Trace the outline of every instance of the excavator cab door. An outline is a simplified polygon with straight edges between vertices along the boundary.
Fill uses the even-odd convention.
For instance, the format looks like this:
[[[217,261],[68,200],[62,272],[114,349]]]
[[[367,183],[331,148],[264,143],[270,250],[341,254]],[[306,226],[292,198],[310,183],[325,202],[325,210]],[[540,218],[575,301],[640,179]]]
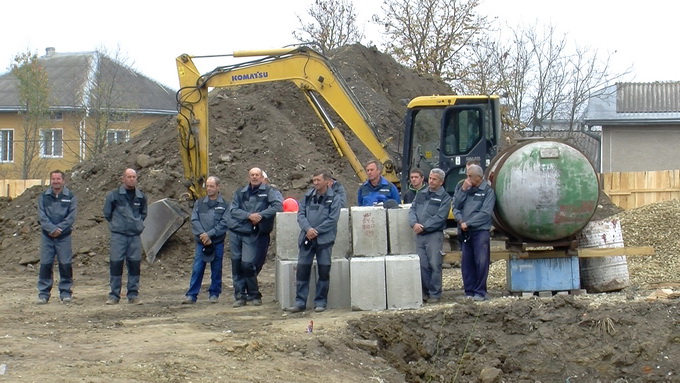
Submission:
[[[432,168],[440,168],[446,173],[445,188],[452,196],[459,181],[466,178],[466,161],[475,159],[479,160],[483,170],[489,164],[491,159],[496,154],[498,130],[494,128],[494,111],[490,104],[476,102],[467,104],[443,107],[431,107],[415,108],[408,111],[405,123],[406,127],[404,142],[404,171],[402,175],[402,185],[408,185],[408,168],[420,168],[427,175]]]
[[[490,133],[485,122],[485,107],[477,105],[448,106],[444,111],[441,122],[441,141],[439,160],[439,167],[446,173],[445,188],[452,195],[455,191],[456,185],[462,180],[466,178],[466,162],[470,160],[479,160],[484,170],[490,159],[490,148],[495,145],[495,137],[489,137]]]

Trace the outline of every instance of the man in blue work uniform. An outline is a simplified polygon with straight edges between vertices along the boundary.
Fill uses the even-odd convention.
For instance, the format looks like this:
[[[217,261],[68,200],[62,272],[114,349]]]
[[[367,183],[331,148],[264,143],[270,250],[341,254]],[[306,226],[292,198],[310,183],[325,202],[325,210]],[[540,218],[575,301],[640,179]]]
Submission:
[[[419,256],[420,264],[423,301],[430,303],[439,303],[442,293],[442,251],[444,236],[443,231],[446,227],[446,221],[451,208],[452,199],[443,186],[445,178],[445,172],[437,167],[429,172],[428,188],[417,193],[409,211],[409,224],[416,234],[416,252]]]
[[[322,312],[326,310],[330,281],[331,259],[332,249],[337,233],[337,226],[340,215],[341,200],[330,187],[331,175],[328,171],[320,170],[313,173],[313,188],[308,191],[301,201],[297,216],[297,220],[301,230],[298,240],[299,252],[296,276],[296,292],[295,305],[285,310],[293,313],[306,310],[306,304],[309,292],[309,284],[313,260],[316,255],[318,271],[318,279],[316,285],[316,295],[314,300],[315,312]]]
[[[103,210],[104,217],[108,222],[111,234],[110,245],[110,292],[106,304],[111,305],[117,304],[121,298],[121,291],[123,268],[126,263],[128,272],[126,296],[130,304],[142,304],[142,300],[138,297],[140,281],[142,254],[142,245],[140,236],[144,228],[144,220],[147,215],[147,198],[143,192],[137,188],[137,174],[135,170],[128,168],[123,173],[121,186],[106,194]]]
[[[183,304],[192,304],[196,302],[200,290],[206,266],[209,262],[211,273],[211,283],[208,291],[210,303],[217,303],[222,290],[222,277],[224,242],[226,236],[229,205],[223,198],[220,192],[220,178],[211,175],[205,182],[207,196],[195,202],[191,217],[192,232],[195,238],[195,254],[189,286]]]
[[[49,301],[53,284],[53,269],[55,257],[57,258],[60,277],[59,284],[60,299],[64,303],[71,302],[73,298],[72,293],[73,276],[72,269],[72,244],[71,237],[72,227],[75,221],[77,212],[77,201],[75,196],[64,184],[65,173],[56,169],[50,173],[50,187],[38,197],[38,214],[42,231],[40,259],[40,267],[38,281],[38,304],[45,304]]]
[[[231,203],[228,221],[232,270],[232,277],[234,288],[234,307],[243,307],[248,301],[257,306],[262,304],[257,278],[256,263],[257,241],[259,230],[270,232],[273,226],[276,213],[283,211],[281,194],[263,182],[263,175],[260,168],[252,168],[249,172],[249,184],[235,192]]]
[[[390,199],[399,204],[401,200],[398,190],[394,184],[382,177],[382,164],[374,159],[366,163],[365,168],[368,180],[361,185],[358,191],[358,206],[373,206],[379,203],[383,203]]]
[[[490,260],[490,230],[492,223],[492,216],[495,203],[495,192],[484,178],[481,166],[472,164],[468,167],[466,183],[470,185],[465,191],[462,187],[455,192],[453,210],[462,238],[462,250],[461,269],[464,289],[466,297],[480,301],[487,299],[487,282]]]

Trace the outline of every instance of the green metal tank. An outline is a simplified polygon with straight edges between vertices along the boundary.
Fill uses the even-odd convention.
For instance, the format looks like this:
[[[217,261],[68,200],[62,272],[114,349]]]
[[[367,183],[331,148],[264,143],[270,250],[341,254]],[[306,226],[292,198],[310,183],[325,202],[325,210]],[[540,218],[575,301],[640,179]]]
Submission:
[[[522,142],[507,149],[496,156],[487,169],[487,177],[496,192],[496,204],[494,212],[494,225],[516,240],[531,242],[550,242],[571,238],[582,230],[589,222],[596,210],[599,196],[599,182],[597,174],[592,165],[583,153],[565,142],[554,140],[543,139]]]

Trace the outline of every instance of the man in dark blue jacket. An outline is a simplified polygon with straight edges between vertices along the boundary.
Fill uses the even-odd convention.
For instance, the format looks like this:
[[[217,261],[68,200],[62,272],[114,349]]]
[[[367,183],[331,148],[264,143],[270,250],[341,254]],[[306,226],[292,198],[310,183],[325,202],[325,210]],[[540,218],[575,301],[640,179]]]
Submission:
[[[487,280],[490,262],[490,231],[492,224],[492,218],[495,201],[495,193],[487,181],[483,179],[483,171],[479,165],[470,165],[467,170],[467,178],[466,183],[470,186],[465,190],[461,187],[454,194],[454,215],[458,225],[459,232],[462,237],[462,250],[461,269],[463,280],[463,285],[466,297],[481,301],[487,299]]]
[[[45,304],[49,301],[53,284],[53,269],[55,257],[57,258],[60,277],[59,284],[60,298],[62,302],[67,303],[72,301],[72,286],[73,282],[72,263],[72,247],[71,234],[77,211],[77,201],[75,196],[64,184],[64,173],[58,169],[50,173],[50,187],[38,197],[38,213],[42,232],[40,258],[40,267],[38,281],[38,304]]]
[[[130,304],[142,304],[142,300],[138,297],[141,271],[142,251],[142,245],[140,236],[144,228],[144,221],[147,215],[147,197],[137,186],[137,174],[135,170],[128,168],[123,173],[121,186],[106,195],[103,210],[104,217],[108,222],[111,234],[110,247],[110,292],[106,304],[110,305],[117,304],[121,298],[121,289],[124,264],[127,264],[128,277],[127,282],[127,292],[126,296]]]
[[[394,184],[382,177],[382,164],[374,159],[366,163],[365,168],[368,180],[361,185],[358,191],[358,198],[357,202],[358,206],[373,206],[379,203],[383,203],[390,199],[399,204],[401,200],[398,190]]]
[[[413,202],[417,193],[422,190],[426,190],[427,186],[428,186],[425,180],[424,174],[422,170],[417,168],[414,168],[410,170],[409,176],[410,182],[406,191],[402,191],[402,199],[404,204],[409,204]]]
[[[256,265],[257,241],[259,231],[270,232],[273,228],[276,212],[283,212],[282,195],[270,186],[263,182],[262,170],[258,168],[252,168],[249,172],[249,184],[235,192],[230,207],[228,222],[232,270],[232,277],[234,288],[234,307],[240,307],[249,302],[256,306],[262,305],[261,295],[258,286]]]
[[[301,229],[298,240],[299,252],[296,275],[296,294],[295,305],[285,310],[291,312],[305,311],[309,292],[309,284],[312,266],[315,256],[317,261],[318,277],[314,302],[316,312],[322,312],[326,310],[330,281],[331,259],[332,249],[337,233],[337,226],[340,215],[342,200],[331,188],[332,175],[328,171],[320,170],[314,172],[312,178],[313,188],[308,191],[300,202],[297,218],[298,223]]]
[[[195,238],[195,254],[189,288],[186,293],[186,297],[182,304],[192,304],[196,302],[200,290],[206,266],[209,262],[211,273],[211,283],[208,290],[210,303],[216,303],[222,291],[222,277],[224,242],[226,236],[229,205],[223,198],[220,192],[220,179],[215,176],[209,176],[205,182],[207,196],[195,202],[191,217],[192,232]]]
[[[444,235],[443,231],[446,227],[446,223],[451,207],[451,197],[443,186],[445,179],[445,172],[437,167],[429,172],[428,188],[417,193],[409,211],[409,224],[416,234],[416,252],[419,256],[421,273],[422,292],[423,300],[429,303],[439,303],[442,293],[442,251]]]

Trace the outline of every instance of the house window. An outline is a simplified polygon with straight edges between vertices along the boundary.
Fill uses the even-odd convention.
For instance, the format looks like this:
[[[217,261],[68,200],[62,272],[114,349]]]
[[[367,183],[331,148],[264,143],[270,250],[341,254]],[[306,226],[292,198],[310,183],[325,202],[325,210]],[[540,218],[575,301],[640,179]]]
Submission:
[[[41,156],[49,158],[59,158],[63,157],[63,150],[62,129],[52,129],[48,130],[41,130]]]
[[[109,120],[113,122],[129,122],[129,113],[121,113],[113,112],[109,114]]]
[[[14,130],[0,130],[0,162],[13,162],[13,136]]]
[[[50,116],[51,120],[58,121],[63,121],[63,112],[52,112]]]
[[[112,144],[127,142],[129,139],[129,130],[108,130],[107,133],[107,144],[110,145],[114,145]]]

